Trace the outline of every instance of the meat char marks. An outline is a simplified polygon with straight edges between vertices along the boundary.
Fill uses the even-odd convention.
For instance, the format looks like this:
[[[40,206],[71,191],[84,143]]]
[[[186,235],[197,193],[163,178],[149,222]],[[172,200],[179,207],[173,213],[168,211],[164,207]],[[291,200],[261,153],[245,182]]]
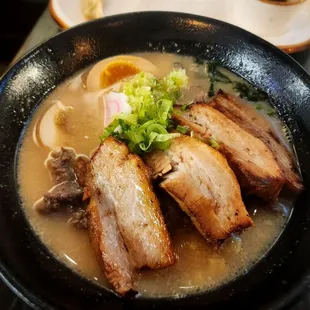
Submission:
[[[221,91],[218,94],[211,103],[211,105],[251,134],[260,139],[269,147],[273,154],[275,159],[282,171],[286,180],[286,184],[289,189],[295,192],[300,192],[303,188],[300,176],[298,174],[296,164],[291,154],[286,147],[281,144],[277,136],[275,135],[274,130],[269,122],[251,106],[243,104],[236,98]]]
[[[154,178],[159,176],[163,178],[159,185],[164,189],[178,202],[181,208],[185,211],[201,234],[207,239],[215,242],[223,240],[229,237],[231,233],[241,231],[248,227],[253,226],[253,222],[248,213],[243,203],[238,182],[233,172],[229,166],[225,158],[217,151],[197,139],[185,136],[181,136],[172,140],[170,148],[164,151],[155,151],[145,157],[145,161],[150,168]]]
[[[131,154],[126,146],[109,136],[100,146],[93,156],[88,171],[87,189],[86,193],[91,197],[91,202],[88,208],[90,232],[91,239],[99,260],[103,263],[105,274],[118,293],[123,295],[135,288],[132,278],[132,270],[136,268],[147,268],[156,269],[169,267],[176,262],[170,239],[159,205],[158,200],[153,191],[147,168],[144,163],[137,155]]]
[[[179,108],[175,108],[174,113],[174,119],[178,124],[189,127],[196,135],[205,140],[215,139],[219,146],[219,150],[226,158],[230,166],[236,174],[242,190],[246,194],[254,194],[266,200],[273,200],[277,198],[283,186],[285,180],[281,170],[276,162],[272,153],[266,145],[260,140],[231,120],[222,113],[210,106],[210,104],[200,103],[191,104],[184,112]]]

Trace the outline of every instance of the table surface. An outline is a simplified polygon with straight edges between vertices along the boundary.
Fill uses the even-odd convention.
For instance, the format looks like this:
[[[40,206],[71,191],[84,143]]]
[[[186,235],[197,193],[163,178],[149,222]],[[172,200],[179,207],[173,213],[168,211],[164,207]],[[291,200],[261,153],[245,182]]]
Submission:
[[[14,58],[12,62],[13,63],[34,47],[54,35],[61,31],[59,27],[50,15],[47,8],[37,22],[22,46]],[[0,309],[5,310],[30,310],[30,308],[26,305],[7,288],[4,284],[0,282]],[[310,309],[310,284],[308,290],[301,296],[290,305],[287,309],[294,310],[301,310]],[[300,65],[304,67],[306,71],[310,74],[310,50],[308,50],[291,55]]]

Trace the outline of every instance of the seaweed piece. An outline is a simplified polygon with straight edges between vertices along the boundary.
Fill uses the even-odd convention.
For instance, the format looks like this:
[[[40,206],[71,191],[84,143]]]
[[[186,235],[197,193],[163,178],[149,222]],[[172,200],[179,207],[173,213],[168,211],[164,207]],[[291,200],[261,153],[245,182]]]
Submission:
[[[219,64],[215,62],[208,62],[207,65],[208,70],[208,74],[210,81],[210,85],[209,89],[208,94],[209,97],[213,97],[215,94],[214,86],[215,82],[220,82],[226,84],[234,83],[227,77],[227,76],[218,70]]]
[[[268,97],[266,93],[260,90],[246,82],[236,81],[231,80],[230,78],[219,70],[220,65],[216,62],[207,62],[207,74],[209,78],[210,82],[210,86],[208,92],[208,97],[213,97],[215,94],[215,83],[232,84],[233,89],[238,93],[240,98],[246,99],[253,102],[262,101],[267,101]],[[270,112],[270,116],[274,115],[274,113]]]
[[[240,97],[254,102],[261,101],[266,101],[268,98],[267,94],[252,86],[243,82],[238,82],[234,81],[233,84],[233,89],[237,92],[238,92]]]
[[[203,65],[205,62],[205,60],[198,56],[194,58],[194,62],[199,65]]]
[[[214,81],[216,82],[220,82],[226,84],[232,83],[232,81],[225,75],[219,71],[217,70],[214,77]]]

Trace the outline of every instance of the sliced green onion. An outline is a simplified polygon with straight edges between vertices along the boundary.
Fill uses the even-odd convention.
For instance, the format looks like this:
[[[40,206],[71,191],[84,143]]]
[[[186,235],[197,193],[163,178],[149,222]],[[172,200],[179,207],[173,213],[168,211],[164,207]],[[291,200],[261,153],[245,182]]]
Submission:
[[[184,126],[178,125],[176,128],[177,131],[183,134],[186,134],[189,130],[189,128]]]
[[[275,116],[276,116],[276,112],[274,111],[269,111],[271,112],[267,112],[267,115],[272,117]]]
[[[102,136],[100,137],[101,141],[102,141],[112,134],[112,133],[119,125],[119,121],[120,120],[116,119],[112,121],[109,126],[107,126],[104,130],[104,132]]]
[[[187,104],[183,104],[181,107],[181,111],[185,111],[188,107],[188,105]]]
[[[168,149],[170,145],[170,141],[167,141],[163,142],[154,142],[153,145],[155,149],[164,150]]]
[[[211,137],[209,141],[210,146],[213,147],[213,148],[218,150],[220,147],[216,140],[212,137]]]
[[[133,124],[137,124],[137,115],[133,114],[121,113],[114,115],[113,119],[116,119],[126,121],[128,123]]]
[[[122,113],[115,115],[112,123],[106,128],[101,138],[104,139],[110,135],[114,136],[118,139],[125,142],[131,151],[137,153],[148,152],[154,149],[165,149],[170,146],[169,140],[181,135],[178,133],[168,133],[167,129],[172,127],[173,124],[171,118],[173,106],[181,95],[183,89],[187,87],[188,78],[184,69],[173,69],[168,75],[161,80],[157,80],[152,74],[143,72],[136,75],[122,85],[121,90],[128,98],[128,102],[132,109],[132,113],[128,114]]]
[[[256,110],[262,110],[263,109],[262,105],[258,104],[256,104],[255,107]]]
[[[167,132],[167,131],[164,126],[163,126],[159,124],[153,124],[149,126],[146,131],[147,135],[149,135],[153,132],[155,132],[159,134],[166,134]]]
[[[180,137],[180,134],[178,133],[168,133],[166,134],[158,134],[155,139],[155,142],[166,142],[174,138]]]

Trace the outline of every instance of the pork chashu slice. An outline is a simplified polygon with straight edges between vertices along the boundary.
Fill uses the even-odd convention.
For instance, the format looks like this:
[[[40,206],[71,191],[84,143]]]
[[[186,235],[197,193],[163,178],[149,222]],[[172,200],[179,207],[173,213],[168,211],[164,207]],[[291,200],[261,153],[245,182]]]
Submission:
[[[296,173],[296,164],[291,154],[286,147],[282,145],[275,133],[270,123],[266,120],[264,116],[257,112],[252,106],[243,104],[236,98],[230,95],[220,91],[210,104],[244,129],[263,141],[271,150],[275,158],[285,177],[288,188],[296,192],[302,191],[303,187],[300,176]]]
[[[103,192],[98,190],[93,194],[87,209],[88,217],[88,228],[91,242],[96,254],[97,260],[105,274],[106,278],[112,285],[117,293],[123,296],[135,292],[133,277],[133,267],[130,262],[129,253],[128,253],[118,227],[113,203],[109,197],[105,197]],[[95,182],[94,187],[97,186]]]
[[[100,195],[106,197],[106,202],[98,207],[105,208],[109,207],[114,213],[119,230],[130,256],[132,264],[136,268],[147,268],[156,269],[168,267],[175,263],[175,258],[170,239],[160,208],[158,200],[153,190],[147,168],[142,160],[139,156],[130,153],[126,145],[117,141],[113,138],[109,136],[100,146],[91,159],[90,169],[91,196],[96,195]]]
[[[253,226],[253,222],[248,213],[241,198],[240,187],[235,175],[229,166],[226,160],[220,153],[201,141],[187,136],[182,136],[172,140],[171,146],[166,151],[156,151],[146,156],[145,161],[150,168],[153,176],[162,176],[163,180],[159,185],[164,189],[174,198],[191,219],[194,224],[202,235],[209,240],[218,242],[227,238],[234,232],[240,231],[248,227]]]
[[[206,139],[215,138],[219,146],[219,150],[226,158],[237,177],[242,189],[245,194],[254,194],[266,200],[273,200],[277,198],[283,186],[285,180],[281,170],[276,162],[270,149],[260,140],[242,128],[223,114],[205,103],[197,103],[192,105],[183,112],[179,108],[175,108],[174,114],[174,118],[177,123],[188,127],[200,137]]]

